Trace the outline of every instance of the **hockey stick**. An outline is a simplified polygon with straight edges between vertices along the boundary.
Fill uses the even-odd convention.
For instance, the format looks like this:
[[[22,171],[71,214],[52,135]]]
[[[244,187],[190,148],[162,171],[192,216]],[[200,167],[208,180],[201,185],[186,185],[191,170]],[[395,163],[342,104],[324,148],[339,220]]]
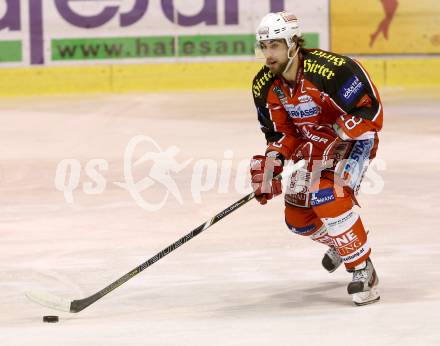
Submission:
[[[70,300],[39,291],[34,290],[26,292],[26,296],[31,300],[41,305],[54,309],[66,312],[76,313],[81,311],[97,301],[123,284],[156,262],[210,227],[248,202],[255,197],[254,191],[226,208],[207,221],[196,228],[146,261],[135,268],[118,279],[101,290],[90,296],[82,299],[74,300]],[[296,171],[304,165],[304,161],[299,161],[292,166],[292,172]]]

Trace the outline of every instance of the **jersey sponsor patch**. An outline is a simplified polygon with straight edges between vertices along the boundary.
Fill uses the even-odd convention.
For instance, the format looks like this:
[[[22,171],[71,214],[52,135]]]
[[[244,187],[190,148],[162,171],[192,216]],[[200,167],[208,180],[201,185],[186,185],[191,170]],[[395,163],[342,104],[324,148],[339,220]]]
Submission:
[[[317,74],[330,80],[336,75],[333,69],[330,69],[325,62],[322,64],[318,64],[318,60],[306,59],[304,61],[304,72],[307,73]]]
[[[262,70],[255,78],[253,82],[252,89],[254,97],[255,98],[261,97],[263,89],[274,76],[270,71],[268,71]]]
[[[344,83],[342,87],[339,91],[338,93],[342,101],[347,105],[353,102],[359,95],[363,90],[364,86],[357,76],[352,76],[351,78]]]
[[[311,204],[311,206],[317,206],[325,204],[335,200],[334,191],[333,193],[333,188],[326,188],[328,189],[323,189],[316,192],[312,193]]]
[[[287,105],[286,109],[288,112],[290,117],[292,118],[296,118],[301,119],[308,118],[316,116],[320,113],[321,109],[315,102],[311,101],[306,103],[301,103],[297,105]]]
[[[286,96],[280,87],[276,86],[273,89],[275,93],[281,102],[284,108],[291,118],[295,118],[302,119],[316,116],[321,113],[321,108],[315,103],[311,97],[307,98],[302,98],[303,102],[300,101],[299,105],[290,104]]]
[[[327,52],[320,50],[315,50],[310,53],[321,58],[323,58],[332,63],[336,66],[341,66],[346,63],[346,59],[343,57],[338,55],[334,55],[329,52]]]

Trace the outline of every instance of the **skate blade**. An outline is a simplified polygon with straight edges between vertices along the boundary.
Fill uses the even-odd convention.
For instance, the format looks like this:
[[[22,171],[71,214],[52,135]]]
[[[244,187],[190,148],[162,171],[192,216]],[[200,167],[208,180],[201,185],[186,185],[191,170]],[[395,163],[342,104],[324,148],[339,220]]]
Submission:
[[[380,300],[380,296],[376,298],[375,299],[363,302],[359,302],[353,301],[356,306],[362,306],[372,304],[379,301]]]
[[[377,288],[373,287],[370,291],[362,292],[354,294],[352,296],[353,303],[357,306],[361,306],[371,304],[379,301],[380,300],[380,296],[378,291]]]

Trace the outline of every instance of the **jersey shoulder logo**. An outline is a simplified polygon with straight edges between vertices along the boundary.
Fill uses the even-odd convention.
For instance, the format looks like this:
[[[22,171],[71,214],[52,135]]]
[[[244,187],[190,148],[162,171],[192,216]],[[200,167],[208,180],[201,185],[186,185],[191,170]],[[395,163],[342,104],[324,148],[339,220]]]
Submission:
[[[340,98],[345,105],[347,105],[353,102],[360,94],[363,90],[364,89],[364,85],[357,76],[354,75],[345,82],[342,86],[338,93]]]
[[[336,75],[338,68],[346,64],[348,60],[346,57],[333,53],[316,49],[307,52],[304,61],[304,72],[308,74],[317,75],[325,78],[329,80],[333,79]]]
[[[272,83],[272,82],[275,78],[275,77],[265,65],[258,73],[255,77],[253,81],[252,87],[252,91],[254,98],[260,98],[263,94],[265,89],[267,89]]]

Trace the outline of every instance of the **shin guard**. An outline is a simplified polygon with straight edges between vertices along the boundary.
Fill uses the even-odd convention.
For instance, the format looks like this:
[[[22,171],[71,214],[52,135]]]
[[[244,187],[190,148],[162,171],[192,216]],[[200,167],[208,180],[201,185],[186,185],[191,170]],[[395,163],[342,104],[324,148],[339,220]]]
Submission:
[[[367,240],[367,236],[361,220],[358,214],[352,210],[350,210],[336,217],[322,219],[328,230],[328,233],[332,240],[333,245],[341,257],[347,269],[352,269],[357,265],[363,262],[369,257],[371,250]]]

